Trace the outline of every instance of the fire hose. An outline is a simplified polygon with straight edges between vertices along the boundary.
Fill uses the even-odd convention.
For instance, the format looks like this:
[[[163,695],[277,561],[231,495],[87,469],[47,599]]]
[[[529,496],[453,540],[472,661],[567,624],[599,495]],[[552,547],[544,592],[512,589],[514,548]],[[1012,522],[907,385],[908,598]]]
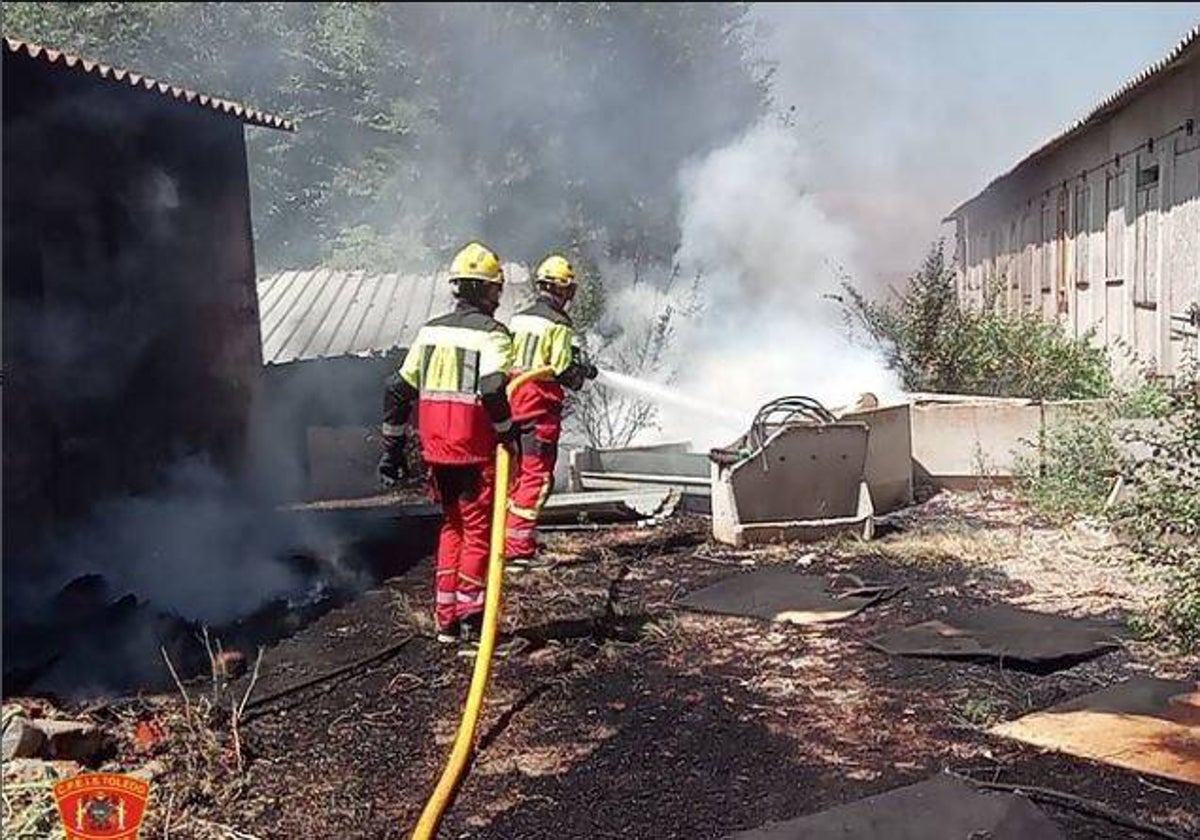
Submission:
[[[510,455],[506,447],[498,445],[496,456],[495,486],[484,613],[478,651],[462,717],[447,763],[412,835],[413,840],[433,840],[441,820],[461,781],[473,750],[476,731],[491,671],[491,662],[495,647],[500,609],[505,557],[504,553],[510,465]],[[510,382],[507,390],[510,395],[528,382],[551,378],[555,373],[550,367],[520,374]]]

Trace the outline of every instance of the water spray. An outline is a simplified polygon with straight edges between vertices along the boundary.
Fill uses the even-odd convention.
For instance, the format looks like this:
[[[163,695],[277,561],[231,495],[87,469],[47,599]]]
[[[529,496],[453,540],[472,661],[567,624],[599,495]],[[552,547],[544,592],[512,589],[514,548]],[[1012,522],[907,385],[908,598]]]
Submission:
[[[731,424],[739,429],[745,425],[746,417],[741,413],[716,406],[710,403],[688,395],[668,386],[600,368],[597,381],[618,391],[661,405],[669,405],[699,413],[725,424]]]

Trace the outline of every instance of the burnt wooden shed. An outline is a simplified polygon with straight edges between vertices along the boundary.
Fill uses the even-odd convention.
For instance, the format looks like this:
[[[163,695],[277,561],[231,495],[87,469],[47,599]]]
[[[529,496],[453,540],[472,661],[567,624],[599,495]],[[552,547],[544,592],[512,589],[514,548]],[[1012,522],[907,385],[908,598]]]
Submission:
[[[262,363],[244,126],[292,130],[289,121],[233,103],[5,36],[3,51],[3,500],[5,569],[31,555],[40,537],[89,512],[102,500],[152,492],[173,460],[196,455],[231,473],[241,466]]]

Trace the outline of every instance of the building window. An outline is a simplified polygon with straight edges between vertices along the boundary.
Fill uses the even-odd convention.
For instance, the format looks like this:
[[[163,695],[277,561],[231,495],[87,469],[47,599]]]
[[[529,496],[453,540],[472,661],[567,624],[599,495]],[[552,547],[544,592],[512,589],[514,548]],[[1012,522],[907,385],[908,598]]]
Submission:
[[[1158,289],[1157,278],[1159,202],[1160,192],[1158,163],[1139,166],[1136,179],[1135,212],[1134,304],[1153,307],[1157,305]]]
[[[1125,215],[1127,175],[1125,171],[1110,172],[1106,179],[1105,278],[1125,278],[1125,267],[1124,263],[1126,223]]]
[[[1022,311],[1028,311],[1032,308],[1034,285],[1034,255],[1037,249],[1036,220],[1032,212],[1028,211],[1023,216],[1021,225],[1022,233],[1022,250],[1019,274],[1021,287],[1021,305]]]
[[[1068,279],[1067,270],[1067,252],[1066,248],[1068,232],[1068,210],[1069,196],[1065,185],[1057,194],[1056,258],[1055,262],[1056,274],[1055,290],[1056,294],[1056,310],[1060,315],[1068,312],[1068,299],[1066,288]]]
[[[1075,197],[1073,238],[1074,254],[1074,278],[1077,285],[1086,285],[1089,279],[1089,239],[1091,227],[1091,189],[1089,185],[1085,184],[1076,188]]]
[[[1039,271],[1040,291],[1046,294],[1051,293],[1053,288],[1053,261],[1052,257],[1053,227],[1053,208],[1048,200],[1043,202],[1041,210],[1041,220],[1039,238],[1039,248],[1040,252]]]

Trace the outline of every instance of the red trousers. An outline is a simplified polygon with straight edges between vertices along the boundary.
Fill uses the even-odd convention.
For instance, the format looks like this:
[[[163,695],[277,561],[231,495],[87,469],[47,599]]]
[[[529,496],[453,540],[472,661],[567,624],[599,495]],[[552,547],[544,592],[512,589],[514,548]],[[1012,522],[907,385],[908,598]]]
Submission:
[[[491,461],[480,465],[431,465],[431,496],[442,505],[443,515],[436,558],[435,613],[438,626],[444,628],[471,615],[482,612],[484,606],[494,491],[495,468]]]
[[[536,525],[543,506],[552,489],[561,420],[557,413],[537,418],[532,432],[522,437],[521,455],[510,484],[508,505],[505,555],[507,560],[533,558],[537,553]]]

